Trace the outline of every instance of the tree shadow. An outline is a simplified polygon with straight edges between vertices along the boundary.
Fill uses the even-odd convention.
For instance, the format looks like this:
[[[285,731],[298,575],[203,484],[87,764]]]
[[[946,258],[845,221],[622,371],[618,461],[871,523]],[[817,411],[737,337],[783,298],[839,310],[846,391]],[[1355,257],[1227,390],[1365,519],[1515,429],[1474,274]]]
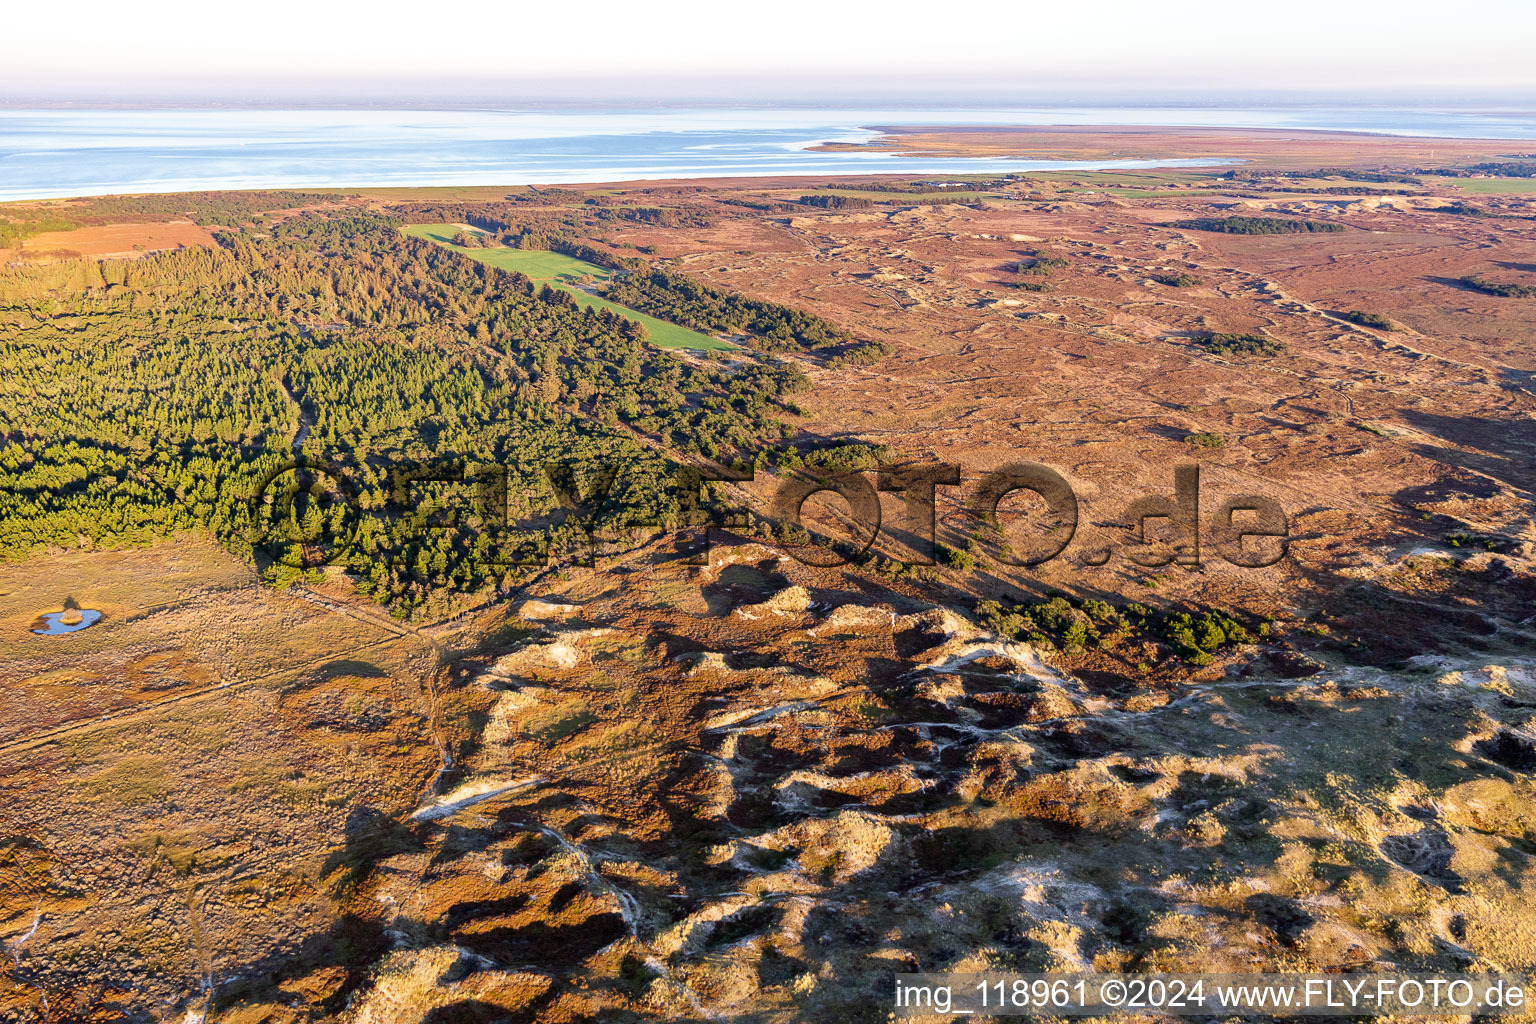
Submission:
[[[532,1024],[539,1020],[539,1014],[549,1001],[550,996],[546,995],[531,1004],[512,1011],[499,1004],[474,999],[464,1000],[433,1008],[421,1018],[421,1024]]]
[[[1536,490],[1536,420],[1513,417],[1494,419],[1466,416],[1450,416],[1406,408],[1400,413],[1411,426],[1448,443],[1446,445],[1414,444],[1410,446],[1416,453],[1444,464],[1488,476],[1528,495]]]
[[[425,848],[417,829],[371,806],[364,804],[352,808],[344,827],[344,846],[334,852],[322,863],[320,874],[322,878],[331,878],[336,872],[344,870],[345,874],[334,884],[337,891],[346,892],[364,879],[378,861],[403,853],[418,852]]]
[[[1460,279],[1426,275],[1421,280],[1465,293],[1477,295],[1484,295],[1481,291],[1468,285]]]
[[[701,592],[711,616],[727,615],[735,605],[760,602],[789,585],[789,579],[776,571],[762,567],[772,563],[771,558],[755,565],[734,564],[724,567],[714,581],[703,586]]]
[[[339,659],[320,666],[316,671],[316,678],[320,681],[328,681],[343,677],[367,678],[384,678],[389,674],[375,665],[365,661],[346,659]]]
[[[307,936],[296,951],[277,954],[241,966],[238,975],[219,985],[210,1005],[211,1012],[222,1014],[244,1003],[286,1001],[290,998],[281,987],[296,985],[321,1013],[339,1012],[354,992],[362,985],[374,962],[391,948],[391,941],[380,921],[344,913],[324,933]],[[325,981],[327,974],[336,974],[335,978]]]
[[[1523,392],[1530,395],[1536,396],[1536,371],[1506,367],[1501,370],[1502,383],[1505,389]]]

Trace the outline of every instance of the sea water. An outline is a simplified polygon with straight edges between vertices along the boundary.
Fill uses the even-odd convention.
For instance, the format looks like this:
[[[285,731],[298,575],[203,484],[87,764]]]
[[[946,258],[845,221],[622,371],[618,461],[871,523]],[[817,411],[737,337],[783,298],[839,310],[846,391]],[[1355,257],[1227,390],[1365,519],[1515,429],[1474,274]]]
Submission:
[[[879,150],[819,152],[814,147],[825,142],[865,143],[879,137],[881,125],[1153,125],[1311,129],[1422,136],[1536,139],[1536,112],[1351,108],[1078,108],[1012,109],[747,109],[541,110],[221,109],[49,110],[0,109],[0,199],[255,188],[548,184],[678,178],[896,173],[920,176],[1053,169],[1214,165],[1225,161],[1202,159],[1059,161],[1003,158],[909,157]]]

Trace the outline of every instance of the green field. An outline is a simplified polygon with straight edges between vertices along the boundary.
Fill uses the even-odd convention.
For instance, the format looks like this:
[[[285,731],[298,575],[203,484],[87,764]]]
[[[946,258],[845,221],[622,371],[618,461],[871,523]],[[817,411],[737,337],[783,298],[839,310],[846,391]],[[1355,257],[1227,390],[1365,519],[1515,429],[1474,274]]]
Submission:
[[[1069,187],[1056,190],[1064,194],[1073,195],[1082,194],[1109,195],[1118,197],[1139,198],[1197,198],[1209,196],[1220,196],[1226,194],[1221,190],[1194,189],[1174,190],[1159,190],[1122,187]]]
[[[1505,178],[1501,179],[1478,179],[1444,180],[1458,189],[1469,192],[1481,194],[1514,193],[1527,193],[1536,192],[1536,178]]]
[[[901,193],[851,188],[817,188],[813,194],[869,199],[883,203],[897,204],[962,203],[968,203],[991,199],[1005,198],[998,193],[954,190],[946,190],[918,193]]]
[[[365,186],[329,188],[316,187],[305,191],[338,196],[360,196],[365,198],[393,202],[455,202],[476,203],[499,202],[511,196],[530,196],[540,205],[563,205],[567,203],[579,203],[584,196],[592,194],[623,194],[613,190],[580,191],[560,189],[536,189],[531,186],[515,185],[488,186],[467,185],[463,186]]]
[[[1023,178],[1044,181],[1069,181],[1091,186],[1109,187],[1117,185],[1130,186],[1148,186],[1190,184],[1213,184],[1217,175],[1225,171],[1221,170],[1191,171],[1187,172],[1146,170],[1069,171],[1057,170],[1035,170],[1019,172]]]
[[[439,243],[462,253],[480,262],[505,270],[519,272],[540,283],[567,283],[585,275],[598,279],[606,279],[612,274],[609,270],[573,257],[549,251],[502,248],[486,249],[472,249],[453,245],[452,240],[463,229],[447,224],[433,225],[408,225],[402,230],[408,235]]]
[[[585,276],[598,280],[608,280],[612,272],[596,265],[556,252],[504,248],[476,249],[453,245],[451,239],[462,230],[452,224],[410,225],[402,229],[406,234],[440,244],[479,262],[507,271],[522,273],[537,283],[547,283],[568,292],[584,307],[594,306],[609,310],[641,324],[647,329],[649,341],[659,347],[701,350],[733,350],[735,345],[627,308],[592,295],[575,286],[573,282]]]
[[[552,282],[556,286],[569,291],[582,306],[596,306],[607,309],[642,324],[649,333],[648,341],[660,347],[705,350],[730,351],[736,347],[729,343],[627,308],[581,291]]]

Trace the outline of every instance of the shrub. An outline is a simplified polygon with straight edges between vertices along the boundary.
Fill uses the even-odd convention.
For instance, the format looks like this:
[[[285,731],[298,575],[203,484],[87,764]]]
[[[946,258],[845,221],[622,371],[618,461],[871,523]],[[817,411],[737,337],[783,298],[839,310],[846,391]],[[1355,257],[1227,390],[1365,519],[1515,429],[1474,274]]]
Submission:
[[[1106,602],[1095,599],[1086,599],[1081,606],[1082,610],[1092,619],[1099,622],[1108,622],[1119,618],[1114,608]]]
[[[1275,356],[1285,352],[1285,344],[1261,335],[1230,333],[1212,333],[1199,340],[1198,344],[1207,352],[1215,355],[1232,356]]]
[[[1212,652],[1253,641],[1248,629],[1232,615],[1214,608],[1199,612],[1175,611],[1161,617],[1147,606],[1132,602],[1119,612],[1107,602],[1087,598],[1076,605],[1071,599],[1059,595],[1043,601],[1013,604],[986,599],[977,603],[976,614],[993,632],[1012,638],[1023,638],[1068,652],[1104,643],[1106,633],[1112,642],[1132,637],[1157,641],[1169,647],[1184,661],[1199,665],[1212,663]],[[1101,632],[1100,625],[1113,626]]]
[[[1064,650],[1077,650],[1086,646],[1089,638],[1089,630],[1085,623],[1078,621],[1074,621],[1064,630],[1061,639],[1061,644]]]
[[[849,441],[845,440],[807,450],[801,456],[804,465],[842,472],[873,469],[893,458],[893,454],[887,447],[860,441]],[[784,465],[789,465],[787,454]]]
[[[1504,282],[1496,282],[1477,275],[1469,275],[1460,279],[1461,284],[1483,293],[1502,297],[1521,298],[1527,298],[1536,297],[1536,287]]]
[[[938,545],[938,560],[948,568],[967,572],[975,567],[975,558],[969,551]]]
[[[798,202],[803,205],[825,209],[860,209],[872,207],[875,203],[868,198],[833,195],[803,195],[799,197]]]
[[[1388,331],[1396,331],[1397,327],[1393,321],[1379,314],[1356,310],[1340,314],[1341,318],[1358,325]]]
[[[1267,217],[1228,216],[1217,218],[1194,218],[1171,222],[1170,227],[1223,233],[1253,235],[1268,235],[1298,233],[1335,233],[1345,231],[1344,226],[1335,223]]]
[[[1047,276],[1059,269],[1067,267],[1070,262],[1064,258],[1037,254],[1035,256],[1018,264],[1016,268],[1016,273],[1039,276]]]
[[[1169,274],[1155,275],[1153,280],[1166,286],[1180,288],[1193,287],[1202,283],[1201,279],[1187,273],[1180,273],[1176,274]]]

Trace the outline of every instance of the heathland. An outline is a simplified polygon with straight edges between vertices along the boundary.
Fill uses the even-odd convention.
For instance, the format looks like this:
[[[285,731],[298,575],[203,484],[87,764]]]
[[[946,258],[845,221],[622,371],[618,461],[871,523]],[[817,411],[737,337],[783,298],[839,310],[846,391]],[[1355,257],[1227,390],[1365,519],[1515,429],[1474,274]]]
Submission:
[[[1179,132],[1044,133],[1049,145],[1153,149],[1197,141],[1254,162],[1205,172],[1056,173],[957,184],[888,177],[436,192],[258,193],[0,206],[6,245],[0,274],[0,683],[15,710],[0,732],[0,941],[15,955],[0,996],[5,1015],[210,1021],[884,1021],[892,973],[915,970],[1531,970],[1536,965],[1536,205],[1511,144]],[[881,504],[883,530],[868,550],[838,565],[770,499],[786,480],[858,472]],[[1026,461],[1051,467],[1075,493],[1075,517],[1017,491],[990,516],[978,498],[986,474]],[[1252,535],[1234,550],[1210,532],[1222,501],[1246,494],[1283,508],[1287,543]],[[936,564],[923,565],[926,508],[875,468],[955,464],[932,504]],[[840,498],[813,497],[803,525],[841,562],[855,519]],[[351,488],[257,485],[297,454]],[[907,133],[900,144],[1024,147],[1023,133]],[[668,348],[635,314],[735,343],[726,351]],[[82,604],[102,621],[74,635],[31,635],[37,615]],[[1175,466],[1199,465],[1198,547],[1178,518]],[[112,231],[134,258],[99,259],[61,242],[75,231]],[[1065,544],[1059,557],[1015,564],[1039,543]]]

